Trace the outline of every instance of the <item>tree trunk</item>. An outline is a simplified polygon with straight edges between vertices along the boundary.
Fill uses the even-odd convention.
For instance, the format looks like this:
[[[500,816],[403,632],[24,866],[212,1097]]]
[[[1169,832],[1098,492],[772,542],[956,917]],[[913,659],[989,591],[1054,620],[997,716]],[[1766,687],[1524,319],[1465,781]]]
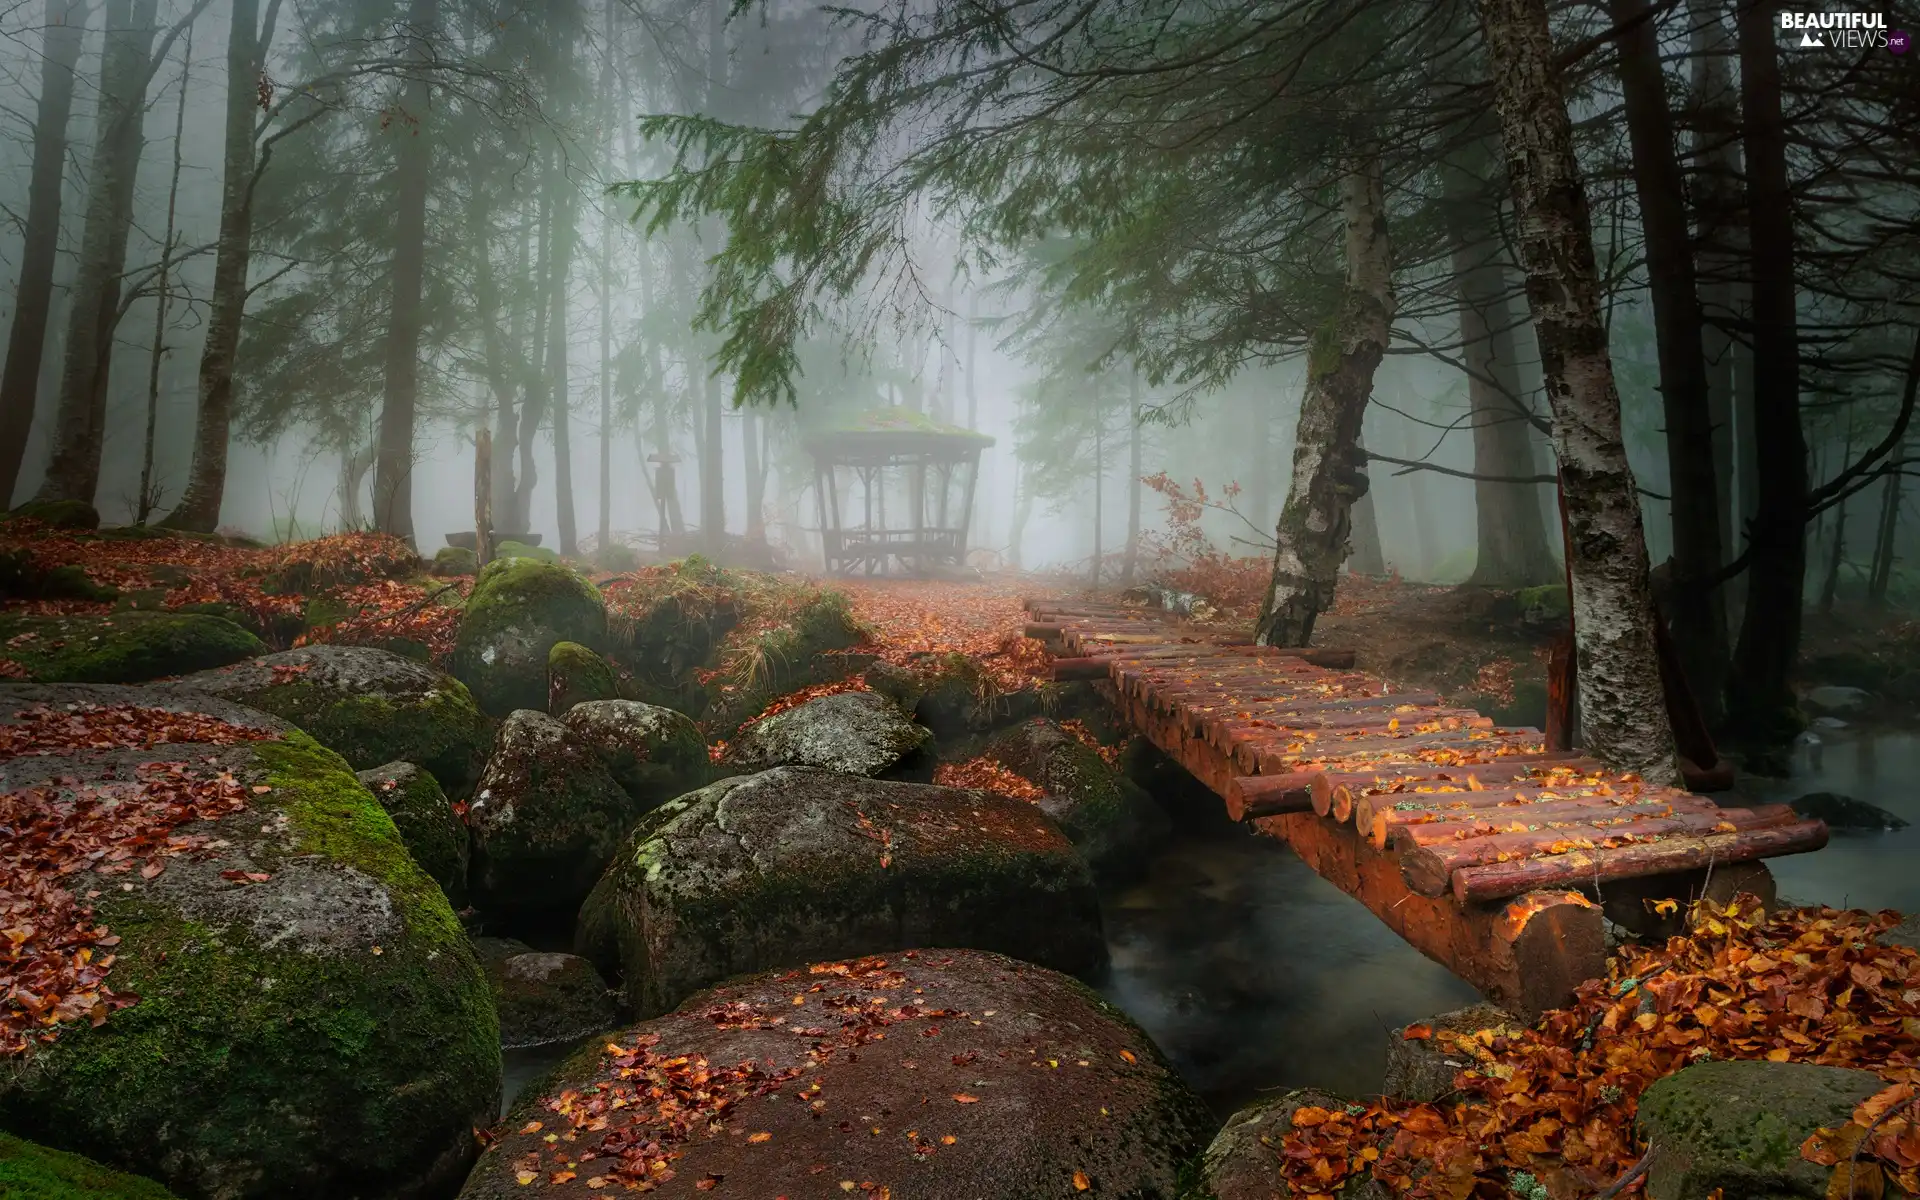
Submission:
[[[496,527],[510,532],[526,532],[509,526],[514,522],[518,493],[515,468],[519,414],[516,407],[517,375],[524,381],[525,372],[516,372],[506,358],[505,349],[510,347],[517,356],[525,347],[527,305],[524,300],[525,287],[516,287],[503,348],[498,336],[487,336],[489,372],[495,400],[494,427],[491,449],[491,511]],[[523,285],[528,278],[535,218],[522,212],[512,279]],[[489,256],[483,255],[479,266],[488,295],[497,296]]]
[[[1618,40],[1619,63],[1655,331],[1670,475],[1673,581],[1669,603],[1671,628],[1683,668],[1706,721],[1718,725],[1723,709],[1727,644],[1725,609],[1717,589],[1704,585],[1722,565],[1719,492],[1715,474],[1713,427],[1702,335],[1703,324],[1686,208],[1686,186],[1678,158],[1661,65],[1658,24],[1647,16],[1648,0],[1609,0],[1615,24],[1638,23]]]
[[[967,409],[967,429],[978,430],[978,397],[975,374],[978,314],[978,291],[970,288],[968,300],[968,333],[966,345],[965,382]]]
[[[162,523],[168,527],[210,533],[218,526],[223,502],[230,435],[235,365],[245,307],[250,266],[252,198],[256,169],[255,115],[265,51],[258,18],[258,0],[233,0],[230,15],[220,223],[206,334],[199,363],[194,443],[187,485],[175,509]]]
[[[1105,415],[1100,403],[1100,382],[1097,377],[1094,382],[1094,408],[1093,515],[1093,545],[1091,578],[1093,587],[1097,589],[1100,585],[1103,547],[1102,537],[1104,520],[1104,449]]]
[[[1678,779],[1677,752],[1665,705],[1657,654],[1654,610],[1637,489],[1622,442],[1620,410],[1602,317],[1588,206],[1576,162],[1562,81],[1555,66],[1545,0],[1477,0],[1488,51],[1539,348],[1544,386],[1551,405],[1568,529],[1568,559],[1581,691],[1580,719],[1588,751],[1617,769],[1639,772],[1653,784],[1672,784]]]
[[[1836,602],[1839,581],[1844,559],[1847,521],[1847,501],[1843,498],[1837,506],[1835,527],[1830,549],[1829,558],[1819,601],[1819,611],[1824,615],[1830,615]]]
[[[47,0],[42,52],[41,86],[34,125],[34,141],[20,273],[4,369],[0,376],[0,510],[10,506],[36,408],[50,312],[62,206],[62,186],[76,66],[83,47],[89,0]]]
[[[1371,154],[1350,167],[1340,183],[1345,233],[1346,285],[1339,312],[1315,335],[1295,438],[1292,481],[1276,525],[1276,546],[1270,579],[1254,638],[1263,645],[1300,646],[1308,644],[1317,616],[1332,605],[1340,567],[1347,557],[1352,504],[1367,488],[1356,449],[1375,371],[1387,347],[1395,307],[1380,161]]]
[[[1800,416],[1793,218],[1786,159],[1786,139],[1772,5],[1743,5],[1737,18],[1751,245],[1754,440],[1757,462],[1758,505],[1753,526],[1744,614],[1732,664],[1729,692],[1731,723],[1756,742],[1783,740],[1797,731],[1798,721],[1789,676],[1800,642],[1805,567],[1806,449]]]
[[[551,388],[555,466],[556,511],[561,553],[572,558],[578,555],[577,523],[573,489],[570,432],[570,407],[568,293],[567,284],[574,249],[578,196],[570,181],[562,180],[566,193],[560,203],[557,216],[557,240],[554,259],[553,313],[549,327],[548,376]]]
[[[547,330],[552,311],[551,292],[553,253],[556,243],[558,178],[560,169],[558,155],[550,148],[547,154],[536,223],[540,240],[535,259],[535,291],[530,301],[533,313],[530,349],[524,369],[523,398],[515,438],[519,457],[509,533],[531,532],[531,496],[538,479],[535,457],[535,435],[546,418],[549,397],[546,357],[551,345]]]
[[[148,56],[156,33],[157,0],[107,0],[95,144],[88,179],[88,199],[68,321],[54,431],[52,459],[37,499],[95,501],[104,439],[105,378],[111,357],[111,333],[117,319],[127,243],[131,225],[134,185],[142,149],[146,83],[150,77]]]
[[[144,526],[158,502],[152,478],[159,402],[161,369],[166,353],[165,338],[169,309],[172,257],[174,249],[179,181],[183,163],[182,149],[184,125],[191,74],[193,37],[190,27],[184,41],[167,208],[159,262],[155,282],[155,321],[149,366],[147,406],[140,481],[136,500],[135,523]]]
[[[746,497],[745,534],[749,541],[765,543],[766,539],[765,515],[764,510],[766,476],[759,418],[751,411],[742,412],[742,431]]]
[[[1867,597],[1869,604],[1878,609],[1886,605],[1893,564],[1896,553],[1896,537],[1902,500],[1902,472],[1896,471],[1886,476],[1883,482],[1882,505],[1877,524],[1875,543],[1868,584]],[[1904,442],[1891,458],[1898,461],[1907,457]]]
[[[337,483],[337,500],[343,528],[358,531],[366,525],[366,517],[360,503],[360,493],[367,474],[372,468],[377,450],[376,443],[370,442],[350,451],[343,449],[340,470]]]
[[[1373,577],[1386,575],[1386,567],[1381,543],[1373,491],[1370,486],[1352,505],[1351,549],[1346,566],[1351,573]],[[1364,437],[1356,437],[1356,449],[1364,451]]]
[[[612,386],[611,363],[613,263],[613,218],[604,199],[600,222],[599,389],[600,403],[598,445],[598,524],[596,544],[603,561],[611,542],[611,504]],[[622,111],[621,95],[615,71],[616,17],[617,3],[607,0],[604,13],[601,89],[604,106],[602,112],[605,138],[601,150],[606,162],[613,162],[615,129]]]
[[[1136,574],[1141,526],[1142,488],[1142,430],[1139,375],[1137,367],[1131,371],[1129,383],[1129,408],[1130,412],[1127,503],[1128,507],[1128,522],[1123,573],[1123,583],[1131,584]]]
[[[1691,84],[1695,99],[1693,143],[1697,293],[1703,320],[1702,349],[1713,438],[1713,457],[1723,556],[1739,553],[1745,511],[1741,506],[1738,477],[1747,468],[1737,462],[1738,430],[1750,423],[1750,409],[1742,411],[1740,388],[1750,377],[1746,348],[1729,331],[1745,308],[1741,274],[1744,238],[1739,210],[1740,172],[1738,95],[1727,63],[1735,50],[1724,20],[1725,0],[1688,0],[1687,15],[1690,37]],[[1727,588],[1717,594],[1724,626]]]
[[[419,363],[423,322],[422,296],[426,250],[426,209],[430,186],[431,132],[429,125],[430,88],[427,76],[439,17],[439,0],[410,0],[408,22],[416,66],[404,92],[405,113],[391,127],[402,140],[398,153],[395,228],[388,337],[385,356],[383,393],[373,497],[375,523],[380,530],[412,542],[414,538],[411,502]]]
[[[1494,173],[1494,142],[1482,137],[1442,167],[1463,356],[1467,369],[1475,474],[1490,476],[1533,475],[1531,424],[1521,408],[1516,346],[1500,239],[1494,218],[1498,199],[1483,182]],[[1476,515],[1476,561],[1468,585],[1512,589],[1550,582],[1560,573],[1550,551],[1539,501],[1532,484],[1502,483],[1474,480]]]

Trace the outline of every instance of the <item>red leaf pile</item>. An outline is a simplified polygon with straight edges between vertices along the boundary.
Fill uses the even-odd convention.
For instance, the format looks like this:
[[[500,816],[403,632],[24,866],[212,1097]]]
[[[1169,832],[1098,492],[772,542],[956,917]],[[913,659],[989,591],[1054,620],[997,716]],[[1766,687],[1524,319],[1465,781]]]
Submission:
[[[19,723],[0,725],[0,758],[34,755],[65,754],[99,749],[146,748],[172,743],[233,744],[248,741],[277,739],[277,733],[247,728],[196,713],[177,713],[162,709],[131,705],[83,705],[60,709],[37,706],[14,714]]]
[[[1044,790],[1028,779],[985,757],[977,757],[964,762],[942,764],[934,771],[933,782],[938,786],[989,791],[1012,798],[1032,802],[1045,798]]]

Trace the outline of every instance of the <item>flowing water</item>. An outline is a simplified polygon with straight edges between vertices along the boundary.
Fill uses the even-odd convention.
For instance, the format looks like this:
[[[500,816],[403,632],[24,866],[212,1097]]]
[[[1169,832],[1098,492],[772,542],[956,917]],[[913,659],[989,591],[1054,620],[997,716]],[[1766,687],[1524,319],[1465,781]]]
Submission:
[[[1281,843],[1218,821],[1195,821],[1182,814],[1184,832],[1168,840],[1140,883],[1105,896],[1103,914],[1113,967],[1098,989],[1143,1027],[1221,1117],[1244,1104],[1287,1087],[1314,1086],[1356,1097],[1378,1092],[1389,1029],[1477,1001],[1473,990],[1406,944],[1361,905],[1314,874]],[[1742,779],[1742,793],[1756,801],[1785,801],[1811,791],[1833,791],[1879,805],[1912,822],[1904,831],[1838,832],[1821,852],[1770,861],[1782,895],[1797,902],[1920,911],[1920,733],[1820,731],[1821,745],[1800,747],[1788,780]],[[506,1099],[567,1056],[572,1044],[510,1051],[506,1055]]]

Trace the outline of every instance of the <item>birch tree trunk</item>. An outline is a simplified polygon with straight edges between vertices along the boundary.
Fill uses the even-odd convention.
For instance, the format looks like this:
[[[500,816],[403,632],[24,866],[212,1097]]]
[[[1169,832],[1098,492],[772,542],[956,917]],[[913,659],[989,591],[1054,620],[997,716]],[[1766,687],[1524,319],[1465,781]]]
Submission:
[[[1540,354],[1564,496],[1583,735],[1590,753],[1617,769],[1638,772],[1657,785],[1679,780],[1674,736],[1665,706],[1656,648],[1655,617],[1637,490],[1622,441],[1619,403],[1601,315],[1589,209],[1574,153],[1563,84],[1558,74],[1544,0],[1477,0],[1488,52]]]
[[[1308,377],[1296,430],[1291,485],[1276,525],[1276,547],[1270,580],[1255,633],[1257,643],[1276,646],[1308,645],[1317,616],[1332,605],[1340,566],[1347,559],[1352,505],[1368,487],[1357,448],[1373,377],[1387,347],[1395,307],[1381,165],[1372,154],[1351,166],[1339,184],[1345,229],[1346,287],[1338,313],[1316,334],[1309,354]]]
[[[1484,476],[1524,476],[1533,474],[1532,426],[1521,407],[1516,345],[1503,252],[1493,215],[1498,198],[1485,184],[1494,171],[1494,143],[1484,137],[1441,166],[1463,355],[1467,370],[1475,473]],[[1554,581],[1560,574],[1547,540],[1546,527],[1534,485],[1474,480],[1477,556],[1468,584],[1498,588],[1518,588]]]
[[[111,358],[111,332],[117,317],[132,211],[134,186],[143,142],[146,85],[151,76],[148,57],[156,32],[157,0],[108,0],[104,8],[105,24],[95,142],[88,178],[88,199],[69,313],[50,466],[36,499],[95,501],[104,437],[105,374]]]
[[[167,527],[209,533],[218,526],[223,501],[230,433],[235,365],[245,307],[250,266],[252,201],[257,162],[255,115],[267,35],[259,33],[258,0],[233,0],[230,14],[221,209],[207,330],[199,366],[194,443],[187,485],[173,512],[161,523]]]
[[[389,325],[384,367],[384,381],[373,497],[374,518],[378,529],[411,542],[414,538],[411,502],[420,349],[423,324],[422,298],[426,249],[426,210],[431,177],[430,83],[427,76],[439,19],[439,0],[410,0],[408,19],[415,69],[404,90],[405,114],[390,127],[403,140],[398,150],[396,203]]]
[[[1616,24],[1638,23],[1619,40],[1618,56],[1655,330],[1670,476],[1673,577],[1669,608],[1678,658],[1705,720],[1717,726],[1723,710],[1728,633],[1721,594],[1703,583],[1723,565],[1719,505],[1702,320],[1682,175],[1666,93],[1656,21],[1647,18],[1647,0],[1610,0],[1611,15]]]
[[[1777,45],[1770,4],[1742,6],[1737,17],[1751,249],[1754,437],[1758,493],[1743,619],[1730,673],[1729,716],[1742,735],[1757,742],[1783,741],[1797,731],[1800,719],[1788,678],[1800,644],[1806,552],[1807,449],[1801,422],[1793,223]]]
[[[50,312],[62,203],[62,186],[77,62],[83,49],[89,0],[46,0],[41,81],[34,126],[34,140],[20,272],[4,368],[0,375],[0,510],[10,506],[36,408]]]

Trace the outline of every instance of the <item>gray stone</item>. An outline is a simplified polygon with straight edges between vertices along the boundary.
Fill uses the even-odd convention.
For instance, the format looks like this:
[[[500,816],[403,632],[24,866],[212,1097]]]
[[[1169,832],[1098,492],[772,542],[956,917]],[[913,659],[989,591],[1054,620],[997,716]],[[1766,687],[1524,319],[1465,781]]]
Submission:
[[[1296,1112],[1305,1106],[1336,1110],[1356,1107],[1348,1099],[1316,1089],[1296,1089],[1248,1106],[1232,1115],[1215,1136],[1202,1161],[1202,1176],[1213,1200],[1275,1200],[1279,1195],[1278,1173],[1281,1165],[1281,1150]],[[1338,1200],[1390,1200],[1391,1191],[1367,1175],[1349,1183],[1337,1192]]]
[[[1106,882],[1122,882],[1143,873],[1149,858],[1171,831],[1171,819],[1146,791],[1131,781],[1093,749],[1049,719],[1035,717],[997,735],[987,747],[987,755],[1042,788],[1048,794],[1038,806],[1057,823],[1086,858],[1096,877]]]
[[[461,1194],[462,1200],[520,1200],[531,1191],[558,1200],[632,1194],[607,1176],[621,1163],[617,1154],[581,1154],[607,1143],[632,1146],[660,1140],[675,1176],[659,1194],[692,1196],[711,1179],[716,1196],[810,1198],[887,1195],[901,1200],[1052,1200],[1080,1195],[1167,1200],[1179,1194],[1213,1124],[1203,1105],[1136,1025],[1076,980],[1008,957],[961,949],[895,951],[875,960],[817,963],[736,980],[691,998],[671,1014],[586,1045],[517,1103]],[[690,1136],[676,1136],[648,1102],[608,1110],[605,1129],[575,1133],[556,1098],[629,1087],[607,1045],[622,1047],[621,1060],[661,1074],[682,1057],[708,1064],[704,1089],[729,1101]],[[518,1182],[529,1169],[541,1183],[535,1190]],[[549,1182],[569,1162],[571,1177]]]
[[[570,954],[524,950],[497,958],[483,958],[494,992],[499,1016],[502,1047],[511,1049],[574,1040],[612,1028],[618,1023],[615,1005],[605,982],[588,961]]]
[[[721,781],[656,809],[639,825],[582,908],[576,949],[610,975],[621,975],[629,1005],[642,1015],[664,1012],[692,992],[731,975],[902,946],[966,946],[1006,953],[1061,970],[1090,974],[1107,962],[1097,898],[1087,866],[1058,828],[1029,803],[986,793],[841,775],[810,768],[787,767]]]
[[[499,717],[519,709],[546,709],[549,701],[548,660],[552,648],[559,642],[576,642],[598,653],[608,648],[608,628],[604,600],[589,581],[564,565],[526,557],[498,557],[483,568],[463,612],[452,656],[452,672],[468,685],[482,710]]]
[[[562,718],[570,737],[593,751],[627,792],[649,807],[702,784],[709,777],[707,745],[694,721],[676,710],[629,700],[612,699],[576,704]]]
[[[933,734],[909,720],[893,702],[871,691],[852,691],[820,697],[760,720],[740,732],[728,748],[726,763],[751,772],[779,766],[808,766],[850,775],[878,776],[927,749]]]
[[[1407,1026],[1388,1032],[1383,1094],[1414,1103],[1433,1103],[1454,1092],[1457,1072],[1474,1065],[1471,1056],[1456,1051],[1437,1035],[1446,1032],[1468,1036],[1485,1029],[1500,1033],[1524,1028],[1515,1016],[1491,1004],[1478,1004],[1436,1016],[1425,1023],[1435,1036],[1410,1040],[1405,1037]]]
[[[1831,1169],[1802,1159],[1799,1147],[1818,1128],[1846,1124],[1854,1107],[1884,1086],[1872,1072],[1800,1063],[1718,1061],[1696,1064],[1652,1083],[1640,1098],[1635,1128],[1655,1150],[1646,1181],[1651,1200],[1703,1200],[1718,1188],[1728,1197],[1825,1197]]]
[[[1809,706],[1820,711],[1837,713],[1856,712],[1863,710],[1871,704],[1872,694],[1858,687],[1835,685],[1821,685],[1808,690],[1802,699]]]
[[[513,927],[517,922],[566,917],[584,898],[647,806],[622,789],[592,749],[569,736],[565,726],[542,712],[520,709],[504,720],[466,817],[473,841],[468,885],[477,907]]]
[[[1897,925],[1878,936],[1876,940],[1883,945],[1904,947],[1920,950],[1920,915],[1909,915],[1904,916]]]
[[[1834,829],[1873,830],[1889,830],[1905,828],[1908,822],[1880,806],[1832,792],[1817,792],[1803,795],[1790,802],[1790,806],[1802,817],[1821,820]]]
[[[432,774],[410,762],[392,762],[356,775],[387,811],[416,862],[436,881],[457,909],[465,905],[469,847],[468,831]]]

